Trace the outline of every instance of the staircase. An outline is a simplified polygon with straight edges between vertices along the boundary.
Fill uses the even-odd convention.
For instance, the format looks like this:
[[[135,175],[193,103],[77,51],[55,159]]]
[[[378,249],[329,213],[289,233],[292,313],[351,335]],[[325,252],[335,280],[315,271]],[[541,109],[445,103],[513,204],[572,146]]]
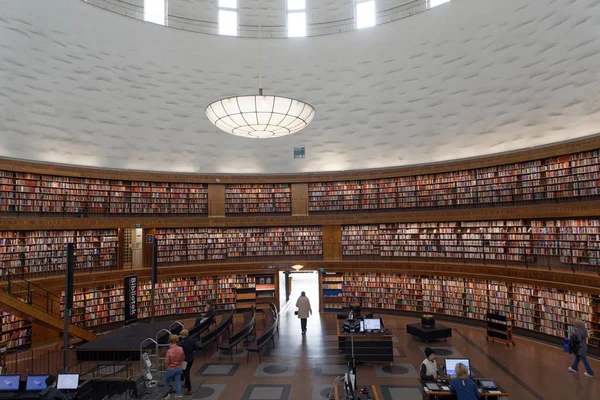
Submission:
[[[39,323],[62,332],[64,327],[61,310],[61,299],[57,296],[34,284],[12,273],[6,269],[0,269],[0,303],[6,311],[26,320],[36,321]],[[69,335],[88,341],[94,340],[97,336],[93,333],[73,324],[68,324],[68,331]]]

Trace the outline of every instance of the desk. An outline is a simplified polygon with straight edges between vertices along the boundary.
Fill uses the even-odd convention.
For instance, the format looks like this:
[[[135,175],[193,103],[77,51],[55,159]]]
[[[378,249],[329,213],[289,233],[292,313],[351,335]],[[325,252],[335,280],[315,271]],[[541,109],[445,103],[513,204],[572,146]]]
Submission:
[[[359,389],[366,386],[369,391],[369,395],[362,395],[358,394],[359,390],[356,391],[356,400],[380,400],[379,396],[374,385],[363,385],[358,387]],[[334,400],[344,399],[344,389],[339,390],[339,385],[334,385]]]
[[[391,332],[383,333],[343,333],[342,329],[343,321],[338,321],[337,327],[338,345],[340,353],[345,353],[345,359],[349,362],[352,358],[352,336],[354,343],[354,353],[356,362],[393,362],[393,336]]]
[[[420,383],[424,396],[428,399],[457,399],[450,391],[438,391],[426,390],[426,383],[432,383],[435,381],[425,381],[421,380]],[[498,389],[492,393],[484,389],[481,396],[489,400],[503,397],[507,397],[510,395],[506,391],[499,387]],[[447,380],[448,384],[436,382],[441,386],[445,386],[449,387],[451,380]],[[484,380],[488,378],[480,378]],[[476,384],[478,379],[476,379]]]

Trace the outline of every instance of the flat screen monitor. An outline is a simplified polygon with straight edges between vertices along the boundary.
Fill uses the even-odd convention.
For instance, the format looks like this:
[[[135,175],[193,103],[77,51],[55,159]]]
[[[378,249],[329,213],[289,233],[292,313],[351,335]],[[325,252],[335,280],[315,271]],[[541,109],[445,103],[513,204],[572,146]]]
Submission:
[[[378,319],[364,319],[364,330],[368,331],[371,330],[380,330],[381,328],[381,320],[377,318]]]
[[[446,358],[445,360],[445,364],[446,372],[448,376],[456,376],[456,366],[459,362],[463,364],[467,367],[468,373],[471,377],[472,373],[470,365],[470,360],[468,359],[462,359]]]
[[[75,390],[78,388],[79,380],[79,374],[59,374],[57,382],[57,389],[64,390]]]
[[[0,377],[0,391],[18,391],[19,389],[20,379],[20,375],[3,375],[1,376]]]
[[[26,386],[26,391],[40,391],[46,388],[46,384],[45,382],[48,376],[49,375],[31,375],[27,377]]]

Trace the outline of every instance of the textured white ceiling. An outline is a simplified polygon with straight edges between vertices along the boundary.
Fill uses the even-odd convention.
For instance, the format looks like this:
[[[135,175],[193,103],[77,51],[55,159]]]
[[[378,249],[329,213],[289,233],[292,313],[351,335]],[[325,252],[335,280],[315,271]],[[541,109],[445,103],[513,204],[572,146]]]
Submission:
[[[212,126],[204,116],[205,105],[220,97],[257,92],[257,40],[186,33],[122,17],[73,0],[0,0],[0,156],[114,168],[194,172],[259,173],[300,172],[385,167],[469,157],[521,148],[593,134],[600,131],[600,0],[541,1],[519,0],[459,0],[417,16],[370,29],[323,37],[264,41],[265,79],[265,93],[275,93],[308,101],[317,108],[317,116],[308,128],[288,138],[257,140],[228,136]],[[306,160],[293,160],[293,146],[306,146]]]

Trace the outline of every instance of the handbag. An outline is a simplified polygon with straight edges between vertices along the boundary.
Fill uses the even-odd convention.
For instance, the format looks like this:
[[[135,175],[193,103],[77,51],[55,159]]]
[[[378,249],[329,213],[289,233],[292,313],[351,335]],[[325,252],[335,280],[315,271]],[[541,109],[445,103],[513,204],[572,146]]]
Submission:
[[[186,370],[187,366],[187,361],[183,361],[180,365],[180,368],[183,370],[181,371]]]
[[[298,311],[296,311],[295,310],[294,315],[298,315]]]

